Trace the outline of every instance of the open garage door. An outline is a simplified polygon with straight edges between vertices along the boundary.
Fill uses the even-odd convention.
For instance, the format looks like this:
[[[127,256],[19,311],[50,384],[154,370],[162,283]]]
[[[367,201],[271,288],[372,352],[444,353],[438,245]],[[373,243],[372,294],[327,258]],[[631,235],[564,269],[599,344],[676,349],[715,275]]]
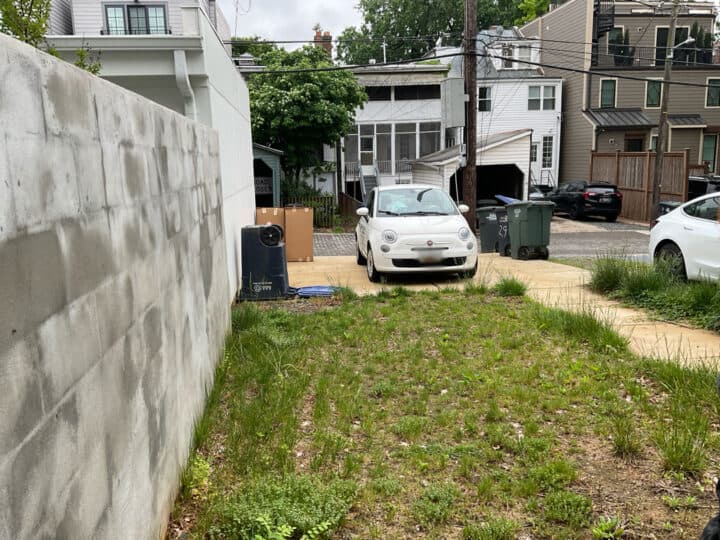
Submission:
[[[523,199],[523,194],[525,177],[523,172],[514,164],[504,164],[502,165],[485,165],[477,167],[477,187],[476,192],[478,201],[493,199],[495,195],[503,195],[518,199]],[[450,185],[450,193],[453,199],[457,201],[462,200],[462,168],[451,178]]]

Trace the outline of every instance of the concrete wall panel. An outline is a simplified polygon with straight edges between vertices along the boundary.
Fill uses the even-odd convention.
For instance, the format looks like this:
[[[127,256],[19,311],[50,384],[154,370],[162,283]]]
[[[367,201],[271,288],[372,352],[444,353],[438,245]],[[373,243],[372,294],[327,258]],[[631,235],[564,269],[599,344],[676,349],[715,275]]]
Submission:
[[[87,539],[158,538],[163,532],[191,441],[194,421],[202,411],[229,324],[229,288],[217,135],[210,129],[9,38],[0,35],[0,277],[0,490],[0,539],[57,538]]]

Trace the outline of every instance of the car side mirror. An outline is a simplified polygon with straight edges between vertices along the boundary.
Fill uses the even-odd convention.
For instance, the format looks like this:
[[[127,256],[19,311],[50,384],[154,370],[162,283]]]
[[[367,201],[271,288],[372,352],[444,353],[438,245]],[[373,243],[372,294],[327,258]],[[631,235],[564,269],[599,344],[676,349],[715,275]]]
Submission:
[[[369,214],[369,209],[366,207],[361,207],[356,210],[356,215],[360,217],[367,217]]]
[[[470,210],[469,206],[468,206],[464,204],[459,204],[458,207],[459,211],[464,214],[465,213],[469,212]]]

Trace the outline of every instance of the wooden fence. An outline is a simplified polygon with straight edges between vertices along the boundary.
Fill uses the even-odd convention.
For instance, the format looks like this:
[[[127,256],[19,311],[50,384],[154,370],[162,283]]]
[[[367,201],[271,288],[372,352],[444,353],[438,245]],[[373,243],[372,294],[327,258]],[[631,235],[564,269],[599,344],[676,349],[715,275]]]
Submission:
[[[357,218],[356,210],[364,205],[362,202],[345,193],[340,193],[338,197],[339,207],[339,212],[341,217],[346,220],[348,219],[352,220]]]
[[[655,158],[655,152],[627,152],[603,153],[591,152],[590,181],[604,181],[616,184],[623,194],[622,212],[621,216],[631,220],[647,222],[653,214],[650,207]],[[704,165],[693,165],[688,163],[688,151],[680,152],[665,153],[663,161],[661,200],[678,201],[686,201],[688,192],[688,175],[693,171],[704,170]]]
[[[313,208],[313,226],[319,228],[331,228],[333,225],[333,219],[335,212],[335,203],[333,195],[323,195],[321,196],[297,197],[286,198],[283,202],[283,206],[297,206]]]

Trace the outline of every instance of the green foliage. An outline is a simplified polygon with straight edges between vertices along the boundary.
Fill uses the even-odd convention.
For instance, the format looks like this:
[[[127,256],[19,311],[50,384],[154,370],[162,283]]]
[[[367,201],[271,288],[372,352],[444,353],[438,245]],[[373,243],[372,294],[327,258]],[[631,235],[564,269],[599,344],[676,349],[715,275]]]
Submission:
[[[413,506],[413,514],[420,524],[427,527],[428,525],[446,522],[452,514],[454,502],[459,495],[459,491],[455,485],[447,483],[436,483],[428,486],[423,492],[419,500],[417,500]]]
[[[527,290],[527,285],[515,278],[503,278],[493,287],[493,291],[500,296],[510,297],[511,296],[523,296]]]
[[[626,272],[626,264],[623,260],[611,255],[600,257],[596,260],[592,270],[592,276],[589,285],[594,292],[603,293],[609,293],[617,290],[621,285]]]
[[[531,468],[528,472],[528,477],[536,483],[541,489],[546,490],[563,487],[576,479],[577,473],[573,464],[564,460],[558,460]]]
[[[242,540],[295,538],[300,536],[309,540],[323,537],[340,524],[356,496],[357,487],[354,482],[338,480],[324,482],[317,478],[301,475],[289,475],[284,478],[264,477],[249,482],[227,499],[221,498],[212,510],[214,524],[209,531],[210,538],[236,538]]]
[[[580,527],[585,526],[588,522],[592,508],[591,502],[587,497],[568,491],[557,491],[549,494],[545,499],[544,515],[548,521],[560,523],[576,527]]]
[[[257,142],[283,151],[282,164],[286,179],[299,189],[301,174],[323,164],[321,148],[323,144],[334,144],[352,128],[355,108],[362,105],[367,97],[351,72],[330,70],[317,72],[272,73],[256,74],[248,82],[250,97],[253,140]],[[280,49],[267,51],[262,56],[262,62],[268,71],[282,71],[333,67],[331,59],[321,47],[307,46],[291,52]]]
[[[87,44],[83,43],[80,49],[76,50],[76,60],[74,64],[77,67],[85,70],[94,75],[99,75],[101,68],[101,63],[99,59],[99,53],[95,54]]]
[[[200,490],[205,489],[209,486],[209,480],[211,472],[211,466],[202,456],[196,453],[191,458],[187,466],[183,472],[181,481],[182,485],[182,495],[185,497],[198,494]]]
[[[671,495],[665,495],[661,497],[664,503],[672,510],[678,510],[684,508],[692,508],[696,506],[697,502],[697,498],[694,496],[688,495],[684,497],[673,496]]]
[[[634,420],[631,415],[627,413],[615,415],[612,419],[611,430],[611,434],[613,450],[615,454],[621,457],[632,457],[640,454],[643,446],[643,442],[638,432]]]
[[[339,36],[337,50],[338,59],[347,64],[366,64],[371,58],[381,62],[383,58],[383,38],[386,45],[386,57],[388,62],[420,58],[434,48],[439,37],[444,36],[443,44],[460,45],[463,31],[463,0],[442,0],[417,2],[417,0],[359,0],[358,9],[362,15],[363,23],[359,27],[348,27]],[[518,0],[479,0],[477,10],[478,30],[499,24],[510,27],[520,15]]]
[[[518,10],[520,11],[521,15],[515,19],[516,24],[521,25],[530,21],[547,12],[550,1],[548,0],[521,0],[518,6]]]
[[[257,63],[262,64],[262,58],[264,54],[277,49],[275,45],[271,43],[266,43],[258,36],[253,36],[249,37],[231,37],[231,48],[233,57],[238,57],[243,54],[248,53],[254,57]]]
[[[676,400],[671,407],[671,416],[670,425],[661,427],[656,434],[656,443],[661,454],[663,468],[668,471],[684,473],[690,476],[697,476],[703,471],[707,461],[707,450],[709,431],[709,422],[704,410],[695,407],[690,403],[684,400]]]
[[[462,533],[462,540],[511,540],[515,538],[518,528],[518,524],[505,518],[491,517],[482,523],[477,525],[474,524],[465,526]]]
[[[37,47],[44,43],[50,11],[51,0],[0,0],[0,32],[7,34],[33,46]]]
[[[625,530],[622,521],[617,517],[610,517],[602,516],[593,526],[591,530],[593,538],[601,540],[609,540],[621,538],[623,537]]]

